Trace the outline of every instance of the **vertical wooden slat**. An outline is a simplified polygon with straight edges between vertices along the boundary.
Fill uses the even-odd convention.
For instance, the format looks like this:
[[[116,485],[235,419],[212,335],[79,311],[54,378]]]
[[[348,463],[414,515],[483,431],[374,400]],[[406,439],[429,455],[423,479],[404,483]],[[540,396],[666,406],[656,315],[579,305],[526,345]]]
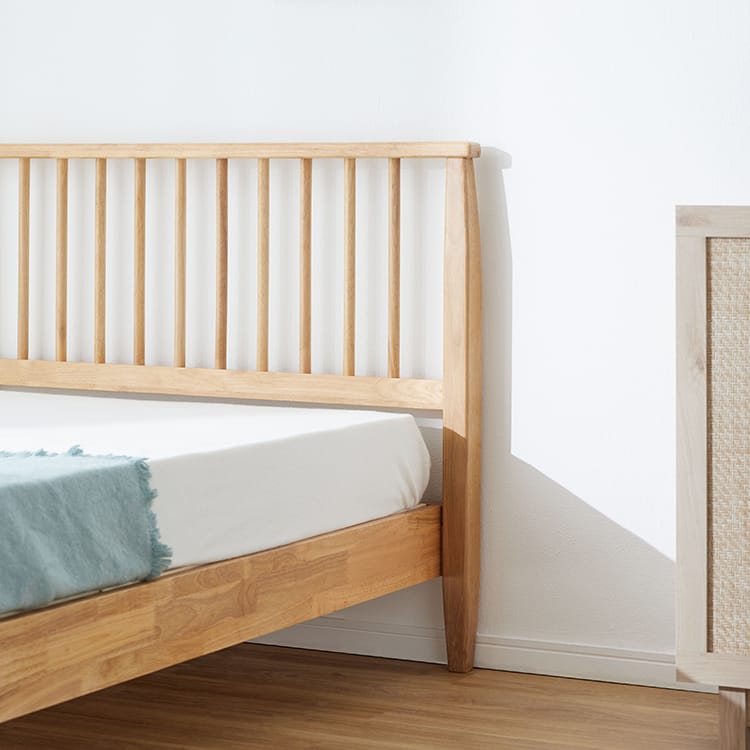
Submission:
[[[344,162],[344,220],[345,226],[344,249],[344,278],[345,282],[344,303],[344,342],[343,375],[355,375],[355,366],[356,288],[356,160],[348,157]]]
[[[30,158],[19,158],[18,163],[18,309],[17,332],[17,359],[28,359],[29,353],[29,211],[30,189]]]
[[[107,162],[105,158],[97,158],[95,165],[95,233],[94,306],[94,362],[99,363],[104,363],[106,358],[106,213],[107,195],[106,190],[107,168]]]
[[[400,377],[400,202],[400,158],[389,158],[389,278],[388,301],[388,377],[395,378]]]
[[[186,367],[186,159],[177,158],[175,162],[175,283],[174,292],[175,296],[174,327],[174,367]]]
[[[300,162],[300,322],[299,345],[300,373],[311,373],[311,218],[312,196],[312,159],[302,158]]]
[[[135,158],[135,196],[134,255],[134,365],[145,365],[145,209],[146,177],[146,162],[144,158]]]
[[[67,357],[67,285],[68,263],[68,159],[57,159],[56,191],[56,357],[57,361],[66,361]]]
[[[227,198],[227,159],[216,159],[216,311],[215,344],[215,368],[220,369],[227,369],[227,312],[228,308],[227,297],[228,273],[228,221]]]
[[[269,299],[269,159],[261,157],[258,161],[258,237],[257,260],[257,336],[256,369],[260,371],[268,371]]]
[[[478,210],[473,163],[471,159],[449,158],[446,162],[446,195],[444,285],[444,332],[443,489],[443,594],[448,666],[451,671],[466,672],[473,667],[478,610],[480,533],[481,396],[481,267]]]

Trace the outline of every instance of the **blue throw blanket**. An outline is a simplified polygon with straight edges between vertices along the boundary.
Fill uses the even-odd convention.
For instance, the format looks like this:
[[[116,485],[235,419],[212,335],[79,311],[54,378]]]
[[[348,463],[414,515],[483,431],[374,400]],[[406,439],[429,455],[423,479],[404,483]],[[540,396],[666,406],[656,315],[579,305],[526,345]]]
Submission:
[[[161,543],[151,505],[156,492],[150,488],[150,469],[144,459],[120,456],[87,456],[76,446],[64,454],[0,452],[0,612],[41,607],[57,599],[111,586],[156,577],[169,566],[171,550]]]

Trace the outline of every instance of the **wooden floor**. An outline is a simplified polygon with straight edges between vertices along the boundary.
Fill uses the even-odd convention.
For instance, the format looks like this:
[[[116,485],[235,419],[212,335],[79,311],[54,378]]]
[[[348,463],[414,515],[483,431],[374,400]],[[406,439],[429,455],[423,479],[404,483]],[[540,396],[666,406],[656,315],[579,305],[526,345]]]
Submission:
[[[264,748],[279,750],[397,750],[485,750],[714,750],[717,746],[717,696],[484,670],[453,676],[440,666],[245,644],[0,726],[1,750],[46,750],[179,748],[193,750]]]

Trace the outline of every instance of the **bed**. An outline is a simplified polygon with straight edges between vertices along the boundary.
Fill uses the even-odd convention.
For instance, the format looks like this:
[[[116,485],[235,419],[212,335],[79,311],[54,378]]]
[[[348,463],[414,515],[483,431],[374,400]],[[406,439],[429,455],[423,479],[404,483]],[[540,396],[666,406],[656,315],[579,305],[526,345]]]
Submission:
[[[0,361],[0,450],[67,450],[71,424],[97,452],[147,455],[159,495],[154,502],[162,531],[173,546],[171,569],[155,579],[81,596],[0,619],[0,722],[364,601],[442,576],[448,668],[461,673],[473,667],[478,602],[481,411],[481,266],[474,164],[480,148],[473,143],[379,143],[359,144],[0,145],[0,159],[16,160],[18,171],[17,355]],[[401,376],[401,188],[401,160],[423,158],[445,160],[443,378],[436,380]],[[356,166],[360,159],[388,160],[388,226],[387,373],[378,376],[355,372],[356,234]],[[337,160],[343,166],[344,307],[340,371],[313,374],[311,351],[312,168],[317,159]],[[299,293],[293,303],[299,316],[299,372],[269,370],[269,163],[276,158],[299,164]],[[228,369],[228,164],[233,158],[257,161],[257,362],[255,370]],[[186,366],[187,313],[186,294],[187,162],[193,159],[214,160],[216,212],[215,255],[214,316],[214,368]],[[153,364],[146,359],[146,163],[164,159],[174,166],[174,332],[173,365]],[[133,162],[133,281],[131,362],[111,361],[107,349],[107,168],[112,159]],[[56,162],[55,360],[30,359],[30,165],[37,158]],[[88,362],[69,358],[68,176],[71,159],[94,162],[93,355]],[[443,454],[442,505],[421,503],[430,463],[411,412],[442,415]],[[258,484],[252,505],[244,500],[241,484],[249,466]],[[319,456],[333,454],[344,468],[334,471]],[[205,513],[206,493],[222,512]],[[277,480],[291,460],[295,468]],[[286,516],[272,512],[281,502]]]
[[[750,394],[750,208],[735,206],[693,206],[677,208],[677,677],[682,680],[720,686],[720,747],[724,750],[747,748],[747,692],[750,688]]]
[[[6,450],[31,452],[43,445],[47,451],[62,453],[70,448],[71,435],[75,435],[84,451],[96,455],[146,455],[157,495],[152,501],[161,536],[172,550],[170,569],[222,560],[267,549],[411,509],[421,502],[430,475],[430,457],[413,416],[405,413],[300,408],[287,406],[166,401],[149,399],[78,396],[0,390],[0,443]]]

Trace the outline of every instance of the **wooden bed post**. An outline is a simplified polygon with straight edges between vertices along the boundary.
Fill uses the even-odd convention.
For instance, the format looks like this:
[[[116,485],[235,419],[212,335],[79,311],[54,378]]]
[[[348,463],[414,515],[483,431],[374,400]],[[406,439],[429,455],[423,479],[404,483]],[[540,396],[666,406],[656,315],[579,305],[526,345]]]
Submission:
[[[481,264],[478,211],[473,160],[469,158],[447,158],[446,163],[446,195],[444,285],[444,352],[443,497],[442,564],[444,612],[448,666],[451,672],[468,672],[473,668],[478,612],[480,535],[481,362]]]

